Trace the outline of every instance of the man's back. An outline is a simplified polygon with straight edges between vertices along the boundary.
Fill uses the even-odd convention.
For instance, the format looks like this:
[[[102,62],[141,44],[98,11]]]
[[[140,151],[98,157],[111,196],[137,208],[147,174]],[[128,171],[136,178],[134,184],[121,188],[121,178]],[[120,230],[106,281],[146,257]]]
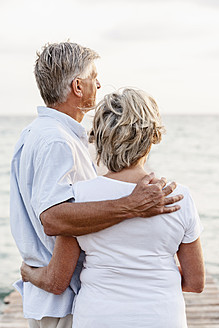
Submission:
[[[45,234],[41,223],[39,217],[42,212],[52,206],[73,198],[72,185],[75,181],[91,178],[96,176],[86,145],[87,141],[85,131],[82,126],[71,118],[64,114],[48,108],[39,108],[39,117],[24,129],[16,146],[11,169],[11,230],[22,257],[26,263],[32,266],[44,266],[48,264],[51,258],[55,242],[55,237],[50,237]],[[37,288],[29,283],[25,283],[22,292],[28,295],[26,303],[24,298],[24,316],[39,319],[43,316],[47,316],[62,317],[71,312],[71,308],[74,294],[69,287],[61,296],[50,294]],[[73,281],[72,286],[76,292],[78,287]],[[75,277],[79,273],[76,270]]]

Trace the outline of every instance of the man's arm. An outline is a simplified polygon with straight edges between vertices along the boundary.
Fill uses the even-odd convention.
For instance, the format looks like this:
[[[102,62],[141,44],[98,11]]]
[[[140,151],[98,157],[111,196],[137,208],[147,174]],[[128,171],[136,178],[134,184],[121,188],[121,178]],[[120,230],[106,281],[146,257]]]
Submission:
[[[181,195],[166,197],[177,187],[174,182],[169,185],[165,188],[166,182],[165,178],[160,179],[154,184],[148,185],[154,179],[154,175],[150,174],[140,181],[130,195],[116,200],[111,200],[98,202],[78,203],[69,203],[65,202],[54,206],[41,213],[40,218],[43,225],[45,233],[48,235],[72,235],[77,236],[86,234],[96,232],[116,224],[126,219],[137,217],[149,217],[164,213],[170,213],[176,211],[180,208],[179,205],[174,205],[170,207],[164,207],[167,205],[173,204],[184,197]]]
[[[56,239],[53,255],[51,260],[48,266],[39,268],[34,268],[27,265],[23,262],[21,269],[21,273],[23,281],[30,282],[36,286],[49,292],[58,295],[64,292],[69,285],[74,271],[80,254],[80,249],[78,245],[77,240],[73,237],[58,236]]]

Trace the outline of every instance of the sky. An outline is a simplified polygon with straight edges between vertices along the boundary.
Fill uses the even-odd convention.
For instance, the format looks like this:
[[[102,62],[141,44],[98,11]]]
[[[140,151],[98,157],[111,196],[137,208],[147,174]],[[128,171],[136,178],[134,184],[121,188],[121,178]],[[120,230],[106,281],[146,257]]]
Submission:
[[[98,101],[105,94],[121,87],[130,86],[136,87],[144,90],[153,96],[157,102],[161,112],[165,114],[219,114],[219,0],[79,0],[0,0],[0,115],[35,115],[37,106],[43,104],[38,91],[33,74],[36,51],[41,51],[43,44],[70,40],[91,48],[97,51],[101,57],[97,62],[98,78],[102,86],[98,93]]]

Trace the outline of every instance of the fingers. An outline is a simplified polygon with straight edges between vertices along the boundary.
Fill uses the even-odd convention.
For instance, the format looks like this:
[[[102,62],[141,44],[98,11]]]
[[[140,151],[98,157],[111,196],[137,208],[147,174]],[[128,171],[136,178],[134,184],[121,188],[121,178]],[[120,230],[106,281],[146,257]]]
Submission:
[[[178,195],[170,197],[164,199],[164,205],[167,205],[175,203],[183,199],[185,197],[181,194],[179,195]]]
[[[26,267],[27,266],[25,262],[23,261],[21,266],[20,269],[22,269]]]
[[[143,179],[140,181],[145,184],[149,184],[154,178],[155,176],[154,172],[152,172],[148,175],[145,175]]]
[[[168,213],[172,213],[178,211],[181,207],[178,205],[174,205],[176,206],[167,207],[163,207],[163,212],[161,213],[167,214]]]
[[[28,274],[29,266],[24,262],[22,262],[22,264],[20,268],[20,271],[22,279],[24,282],[28,282],[29,281],[28,278]]]
[[[166,178],[164,177],[163,177],[157,181],[156,184],[160,189],[163,189],[165,186],[167,182]]]
[[[175,191],[176,186],[177,186],[175,182],[172,182],[172,183],[167,186],[167,187],[163,189],[163,193],[165,197],[173,192],[174,189]]]
[[[22,270],[25,264],[23,260],[22,263],[20,267],[20,272]]]

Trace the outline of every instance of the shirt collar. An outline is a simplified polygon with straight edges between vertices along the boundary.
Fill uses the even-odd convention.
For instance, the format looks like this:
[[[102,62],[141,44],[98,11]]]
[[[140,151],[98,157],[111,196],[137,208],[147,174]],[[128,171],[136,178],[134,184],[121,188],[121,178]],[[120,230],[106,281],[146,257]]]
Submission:
[[[84,127],[79,123],[68,115],[59,111],[48,107],[42,106],[38,106],[37,109],[39,117],[51,117],[57,120],[67,127],[72,131],[80,138],[87,138],[87,135]]]

